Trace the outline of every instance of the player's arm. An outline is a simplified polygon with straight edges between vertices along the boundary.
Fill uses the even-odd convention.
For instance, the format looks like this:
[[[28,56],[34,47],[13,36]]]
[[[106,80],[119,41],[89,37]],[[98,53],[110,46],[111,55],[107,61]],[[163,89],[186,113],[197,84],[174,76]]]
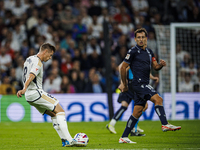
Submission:
[[[123,61],[119,67],[119,71],[122,83],[121,89],[119,89],[123,92],[129,91],[128,90],[128,88],[126,80],[127,75],[126,77],[127,68],[129,67],[129,64]]]
[[[30,82],[34,80],[35,76],[33,73],[30,73],[28,78],[24,84],[24,85],[23,89],[18,91],[17,94],[17,95],[18,98],[23,96],[21,95],[25,93],[28,86],[29,86]]]
[[[159,82],[159,78],[154,76],[150,73],[150,79],[155,80],[153,81]]]
[[[158,71],[161,69],[162,69],[163,66],[166,66],[166,62],[165,61],[161,59],[159,65],[157,62],[155,58],[153,56],[152,61],[152,65],[155,70]]]
[[[120,89],[120,91],[123,87],[123,83],[120,77],[120,86],[119,84],[118,89]],[[130,67],[129,65],[126,69],[126,75],[127,77],[127,73],[130,68]],[[122,62],[119,66],[119,72],[121,67]],[[127,79],[126,82],[128,82]]]

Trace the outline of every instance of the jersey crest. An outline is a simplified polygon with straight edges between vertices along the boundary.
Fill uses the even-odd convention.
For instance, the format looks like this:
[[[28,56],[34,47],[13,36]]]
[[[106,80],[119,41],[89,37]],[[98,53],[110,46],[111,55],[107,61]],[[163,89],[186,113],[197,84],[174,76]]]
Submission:
[[[126,59],[128,60],[130,58],[130,54],[127,54],[125,58]]]

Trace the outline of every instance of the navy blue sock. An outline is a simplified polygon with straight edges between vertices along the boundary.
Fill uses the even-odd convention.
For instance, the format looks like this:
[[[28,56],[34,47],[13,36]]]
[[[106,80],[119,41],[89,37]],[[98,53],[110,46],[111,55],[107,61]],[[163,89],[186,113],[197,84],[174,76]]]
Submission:
[[[137,119],[133,116],[131,115],[128,121],[127,122],[126,128],[125,129],[122,135],[122,139],[124,137],[128,137],[129,134],[137,122],[139,120]]]
[[[155,110],[158,116],[159,117],[162,124],[163,125],[169,124],[168,123],[165,112],[164,107],[159,105],[156,105],[155,108]]]
[[[135,128],[135,132],[137,132],[137,128],[139,120],[139,118],[134,127]]]
[[[122,105],[114,115],[113,118],[114,119],[117,121],[119,120],[122,115],[127,109],[127,107],[123,106]]]

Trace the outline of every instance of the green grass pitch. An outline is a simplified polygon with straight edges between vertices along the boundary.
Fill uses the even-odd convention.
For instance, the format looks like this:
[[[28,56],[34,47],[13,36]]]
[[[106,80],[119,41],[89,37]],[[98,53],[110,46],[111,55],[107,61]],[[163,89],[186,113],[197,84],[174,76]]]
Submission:
[[[52,150],[75,149],[116,149],[134,149],[147,150],[151,149],[166,150],[186,149],[191,150],[200,150],[200,120],[186,120],[182,121],[170,121],[171,124],[177,125],[181,125],[182,129],[174,132],[170,131],[166,132],[162,132],[161,125],[159,121],[143,121],[139,122],[139,126],[145,130],[146,137],[128,137],[133,141],[137,142],[137,144],[119,144],[118,141],[123,132],[127,122],[117,122],[116,127],[117,134],[111,134],[105,127],[108,122],[69,122],[68,125],[69,130],[72,136],[79,132],[83,132],[87,134],[89,138],[89,144],[85,147],[61,147],[61,141],[55,130],[53,128],[51,123],[41,123],[19,122],[15,123],[11,122],[5,122],[0,123],[0,150]]]

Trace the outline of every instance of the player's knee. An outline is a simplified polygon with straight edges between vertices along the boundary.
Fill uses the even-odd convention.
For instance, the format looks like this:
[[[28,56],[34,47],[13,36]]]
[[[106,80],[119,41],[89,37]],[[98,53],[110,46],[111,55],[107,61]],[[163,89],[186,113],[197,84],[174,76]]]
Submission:
[[[163,105],[163,101],[162,97],[161,97],[157,94],[153,96],[152,96],[150,100],[156,105]]]
[[[156,100],[155,105],[163,105],[163,99],[159,96]]]
[[[144,108],[144,106],[137,105],[134,107],[133,114],[132,115],[137,118],[139,118],[142,114],[142,112]]]
[[[129,104],[125,101],[122,101],[121,104],[121,106],[123,106],[127,108]]]
[[[159,96],[159,97],[157,101],[161,106],[163,103],[163,99]]]

